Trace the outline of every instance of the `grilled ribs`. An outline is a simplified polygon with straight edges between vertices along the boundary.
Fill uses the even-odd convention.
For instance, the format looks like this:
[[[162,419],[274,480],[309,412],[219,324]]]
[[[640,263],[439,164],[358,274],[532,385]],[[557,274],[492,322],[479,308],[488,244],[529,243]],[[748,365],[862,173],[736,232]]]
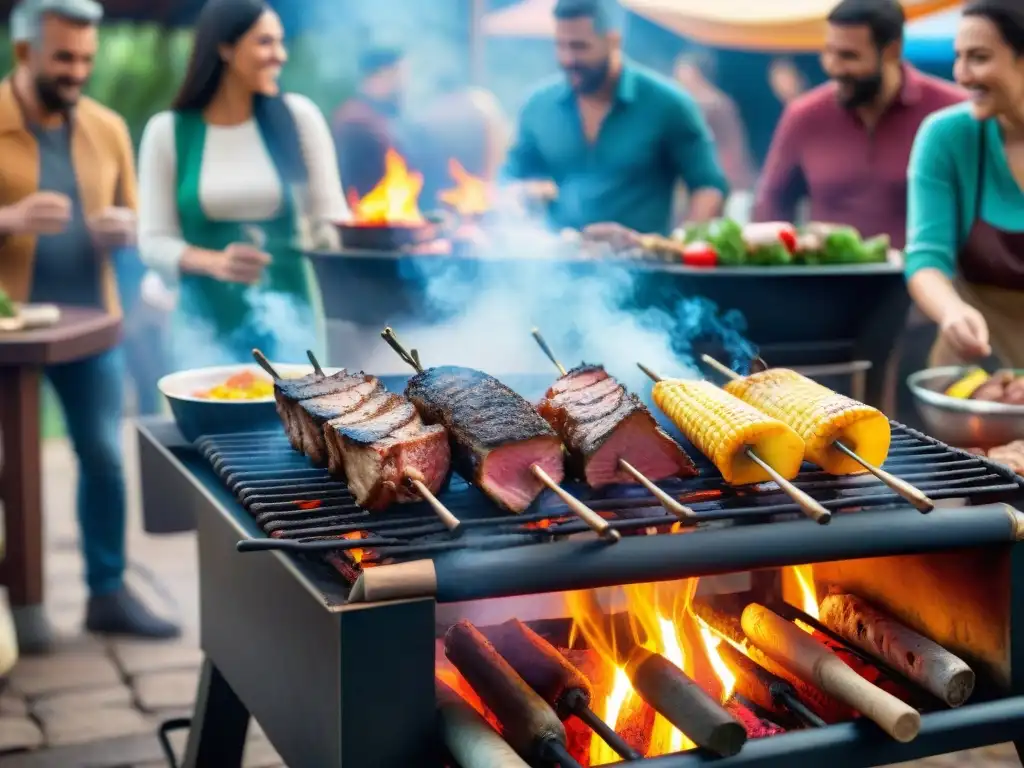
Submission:
[[[322,377],[314,373],[295,379],[277,379],[274,383],[274,389],[276,408],[292,447],[299,452],[303,452],[302,433],[297,413],[300,409],[299,401],[327,394],[345,388],[348,375],[344,369],[336,373]]]
[[[349,374],[342,372],[331,376],[282,381],[275,391],[279,411],[293,444],[318,465],[327,464],[329,472],[346,479],[357,504],[369,510],[381,510],[396,502],[410,502],[423,500],[405,478],[410,476],[422,482],[435,494],[441,489],[450,467],[450,449],[444,427],[426,427],[407,398],[386,391],[378,379],[361,373]]]
[[[343,389],[324,395],[300,401],[300,407],[296,412],[301,427],[303,451],[315,466],[327,466],[327,450],[324,433],[324,425],[332,419],[337,418],[357,408],[369,397],[384,391],[383,386],[376,377],[360,373],[349,376]]]
[[[629,393],[601,366],[583,365],[570,371],[551,386],[538,407],[538,412],[561,437],[569,452],[569,469],[571,474],[594,488],[616,483],[634,483],[634,478],[619,468],[619,460],[623,459],[652,481],[674,476],[693,476],[698,474],[694,464],[679,445],[660,429],[652,414],[636,396]]]
[[[564,478],[563,450],[559,437],[528,401],[493,377],[476,370],[462,367],[444,366],[429,369],[412,377],[406,389],[406,395],[428,424],[439,424],[447,428],[455,467],[463,477],[473,483],[502,508],[518,513],[528,508],[545,487],[530,470],[535,463],[558,483]]]

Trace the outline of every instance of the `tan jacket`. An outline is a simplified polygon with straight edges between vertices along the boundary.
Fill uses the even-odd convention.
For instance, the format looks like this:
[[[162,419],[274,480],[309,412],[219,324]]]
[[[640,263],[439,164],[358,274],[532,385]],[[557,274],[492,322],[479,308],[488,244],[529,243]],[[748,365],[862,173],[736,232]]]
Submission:
[[[72,161],[76,170],[80,200],[86,218],[102,212],[106,207],[117,206],[137,209],[137,194],[133,147],[127,126],[122,117],[91,99],[83,97],[75,109],[71,134]],[[0,207],[10,206],[38,190],[40,160],[37,142],[27,126],[9,77],[0,82]],[[36,240],[31,234],[0,238],[0,286],[16,301],[25,301],[30,296]],[[100,276],[105,309],[114,314],[121,314],[113,262],[109,253],[101,253]]]

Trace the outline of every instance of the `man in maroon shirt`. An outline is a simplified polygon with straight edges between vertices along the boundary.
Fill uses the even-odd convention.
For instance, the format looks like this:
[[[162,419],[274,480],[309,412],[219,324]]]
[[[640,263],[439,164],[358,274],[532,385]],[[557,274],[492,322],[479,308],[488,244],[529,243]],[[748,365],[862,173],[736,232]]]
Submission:
[[[927,76],[902,61],[902,46],[905,15],[897,0],[842,0],[829,15],[822,64],[831,81],[802,95],[787,106],[777,127],[757,190],[754,219],[795,221],[798,202],[809,197],[809,220],[854,226],[865,236],[888,234],[897,249],[905,244],[907,169],[911,148],[919,126],[928,114],[963,100],[966,94],[950,82]]]

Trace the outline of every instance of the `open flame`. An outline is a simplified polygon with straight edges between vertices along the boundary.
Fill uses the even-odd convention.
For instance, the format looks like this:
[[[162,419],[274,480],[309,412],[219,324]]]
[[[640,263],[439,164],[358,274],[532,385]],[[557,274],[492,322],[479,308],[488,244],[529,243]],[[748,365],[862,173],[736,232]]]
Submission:
[[[461,215],[466,217],[479,216],[491,210],[493,194],[491,187],[485,180],[470,174],[456,159],[449,159],[449,172],[456,186],[438,193],[440,200]]]
[[[346,551],[349,556],[352,560],[354,564],[360,564],[364,556],[364,550],[360,548],[354,548]],[[364,538],[362,532],[359,531],[349,532],[350,533],[343,534],[341,538],[348,540],[359,540]]]
[[[819,606],[814,577],[813,565],[802,565],[800,566],[792,566],[789,570],[795,582],[800,594],[800,607],[807,615],[816,620],[820,618],[819,613]],[[814,634],[814,629],[804,622],[797,620],[795,624],[809,634]]]
[[[355,190],[349,190],[348,200],[352,215],[352,223],[364,226],[417,226],[425,223],[424,216],[417,205],[423,184],[423,174],[410,171],[404,159],[396,150],[388,149],[385,156],[385,174],[371,191],[361,198]]]

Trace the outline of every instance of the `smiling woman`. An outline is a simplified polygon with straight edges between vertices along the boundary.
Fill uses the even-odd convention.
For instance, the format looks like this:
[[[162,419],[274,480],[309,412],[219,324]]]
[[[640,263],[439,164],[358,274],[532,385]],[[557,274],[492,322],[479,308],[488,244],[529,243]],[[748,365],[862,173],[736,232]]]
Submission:
[[[907,273],[910,292],[922,311],[939,324],[941,333],[933,355],[933,364],[941,365],[984,357],[994,351],[1007,366],[1024,367],[1024,207],[1024,7],[1019,0],[975,0],[966,5],[956,39],[955,80],[970,92],[970,103],[939,111],[924,123],[917,137],[909,168]]]
[[[247,361],[254,346],[282,362],[297,362],[317,340],[316,288],[297,244],[301,219],[335,220],[347,218],[331,137],[325,120],[313,102],[294,94],[281,94],[278,79],[287,57],[280,18],[263,0],[209,0],[198,19],[188,73],[172,110],[156,115],[146,128],[140,151],[140,249],[143,260],[160,272],[168,284],[179,286],[179,300],[173,325],[172,346],[177,368]]]

